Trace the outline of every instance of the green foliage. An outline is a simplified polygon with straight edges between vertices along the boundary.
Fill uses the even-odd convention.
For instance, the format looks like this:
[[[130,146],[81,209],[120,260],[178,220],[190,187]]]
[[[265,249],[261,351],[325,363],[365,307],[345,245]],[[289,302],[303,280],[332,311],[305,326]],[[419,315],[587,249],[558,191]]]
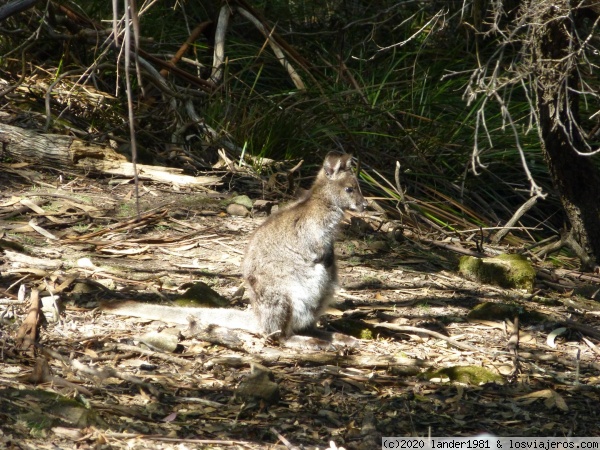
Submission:
[[[361,158],[361,179],[368,195],[378,197],[387,212],[398,217],[403,201],[408,209],[448,231],[504,223],[527,198],[529,187],[513,135],[499,109],[490,103],[485,106],[487,136],[479,130],[480,162],[488,167],[473,174],[471,159],[477,114],[483,97],[467,106],[463,95],[473,69],[498,50],[496,38],[478,35],[472,31],[484,21],[479,1],[471,6],[461,1],[402,2],[322,2],[313,0],[305,2],[252,2],[274,40],[283,45],[286,60],[296,70],[307,89],[298,89],[258,28],[239,13],[233,14],[226,34],[224,76],[215,89],[204,92],[175,73],[166,76],[166,84],[179,98],[154,87],[144,70],[135,112],[138,142],[147,155],[148,163],[163,162],[164,149],[173,145],[184,147],[188,157],[206,166],[214,162],[217,149],[226,148],[235,162],[244,153],[277,160],[305,158],[307,165],[317,164],[329,150],[343,149]],[[61,79],[56,89],[83,93],[75,96],[52,95],[51,109],[56,131],[78,127],[100,141],[116,139],[119,145],[128,142],[128,126],[124,116],[123,71],[115,64],[120,54],[100,40],[74,40],[64,46],[41,40],[21,56],[45,68],[50,75],[47,84],[73,69],[82,72],[96,62],[103,65],[89,78],[80,81],[80,73]],[[222,2],[156,2],[139,14],[143,51],[168,61],[198,24],[218,17]],[[506,96],[510,98],[509,108],[534,179],[547,191],[552,192],[535,129],[530,126],[530,107],[522,86],[513,86]],[[209,79],[213,62],[214,22],[193,42],[176,68],[203,81]],[[563,225],[556,198],[551,196],[522,219],[522,224],[555,230]],[[108,2],[78,2],[78,12],[98,26],[110,27],[113,6]],[[21,48],[19,38],[8,35],[0,44],[1,53],[12,56],[4,59],[4,69],[17,74],[23,64],[13,49]],[[33,110],[42,114],[45,90],[34,83],[28,88]],[[187,113],[187,99],[211,131],[206,133]],[[72,32],[57,22],[51,24],[58,33]],[[103,95],[94,97],[86,93],[91,85]],[[34,15],[38,21],[47,20],[40,9]],[[397,186],[395,178],[396,161],[399,165]],[[593,103],[581,106],[592,112]],[[76,83],[88,85],[79,92]]]

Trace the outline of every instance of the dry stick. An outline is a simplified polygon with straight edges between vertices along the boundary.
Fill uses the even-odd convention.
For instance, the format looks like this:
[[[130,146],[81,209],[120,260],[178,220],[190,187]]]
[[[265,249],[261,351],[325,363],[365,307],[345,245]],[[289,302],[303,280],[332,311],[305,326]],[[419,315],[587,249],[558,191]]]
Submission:
[[[85,388],[85,387],[69,381],[59,376],[52,375],[46,358],[40,357],[36,359],[36,363],[31,374],[27,377],[27,381],[36,385],[46,383],[67,388],[71,390],[76,391],[83,395],[91,397],[93,395],[92,392]]]
[[[134,183],[137,219],[141,221],[141,216],[139,198],[139,180],[137,166],[137,146],[136,139],[135,120],[133,108],[133,96],[131,84],[130,70],[131,60],[131,43],[130,16],[130,11],[134,18],[136,18],[132,8],[125,7],[125,38],[124,42],[125,50],[125,72],[126,90],[129,122],[130,144],[134,176]],[[134,54],[134,61],[136,65],[136,70],[139,66],[137,50]],[[137,39],[135,45],[137,48]],[[140,83],[141,81],[138,77]]]
[[[146,60],[146,57],[139,56],[138,59],[140,65],[144,67],[146,75],[151,83],[158,89],[170,97],[176,98],[181,100],[185,100],[189,99],[189,96],[173,91],[166,81],[149,61]],[[144,53],[140,51],[139,53]]]
[[[142,61],[142,56],[146,61],[146,69],[148,70],[149,63],[168,69],[171,74],[183,79],[201,90],[201,92],[212,92],[214,88],[213,82],[201,79],[196,76],[191,74],[168,62],[154,56],[140,49],[139,48],[140,64]],[[162,78],[157,70],[156,70],[157,78]],[[162,85],[158,88],[165,89]],[[193,92],[192,90],[188,90],[188,92]],[[177,93],[173,93],[174,95],[178,95]],[[170,90],[170,88],[166,87]]]
[[[129,0],[129,11],[131,15],[131,22],[133,30],[134,42],[134,60],[136,71],[137,80],[139,84],[142,96],[142,97],[146,97],[145,90],[143,85],[139,60],[140,36],[140,32],[139,19],[137,7],[135,0]],[[139,197],[135,200],[139,203]],[[133,145],[132,147],[132,153],[133,151]],[[137,184],[136,186],[136,192],[137,190]]]
[[[4,214],[0,214],[0,219],[9,219],[16,216],[20,215],[28,211],[29,207],[24,205],[23,203],[19,203],[23,206],[21,206],[9,212]],[[32,202],[38,206],[46,202],[45,201],[41,199],[37,199]]]
[[[227,406],[225,404],[201,398],[193,397],[181,397],[177,396],[173,397],[173,401],[177,403],[198,404],[209,406],[217,408],[223,408]]]
[[[67,360],[72,369],[82,374],[102,380],[113,377],[130,383],[145,389],[153,395],[159,397],[161,394],[158,389],[149,383],[145,382],[142,378],[120,371],[110,367],[93,367],[82,362],[76,359]]]
[[[535,252],[531,251],[531,254],[539,261],[543,260],[545,256],[562,248],[564,245],[563,239],[561,238],[542,247]],[[554,240],[554,237],[549,238]]]
[[[49,129],[52,123],[52,117],[50,101],[51,101],[51,95],[53,88],[65,78],[72,75],[77,74],[88,69],[78,68],[63,73],[56,78],[54,82],[50,84],[46,90],[45,97],[45,103],[46,119],[44,127],[44,132],[48,132]]]
[[[467,248],[461,247],[457,245],[440,242],[436,240],[426,238],[418,235],[414,235],[414,238],[422,242],[454,252],[470,256],[481,257],[488,256],[477,251],[471,250]],[[405,236],[410,238],[412,233],[405,232]]]
[[[212,24],[212,21],[204,21],[197,25],[188,37],[175,54],[168,62],[170,65],[174,65],[178,63],[181,59],[190,46],[195,42],[208,26]],[[170,69],[166,68],[160,69],[160,74],[164,77],[166,77]]]
[[[13,287],[14,287],[27,279],[30,275],[28,274],[23,276],[17,280],[7,288],[1,292],[3,293],[3,294],[10,297],[15,298],[15,295],[11,294],[10,293]],[[24,295],[25,285],[21,284],[18,292],[17,299],[21,302],[23,302],[25,298]]]
[[[273,31],[269,32],[259,20],[249,12],[241,7],[236,7],[237,11],[255,25],[262,34],[264,35],[275,55],[281,64],[287,71],[294,84],[298,90],[306,90],[305,85],[297,71],[294,68],[288,61],[285,56],[281,47],[273,40],[272,35]]]
[[[520,352],[518,357],[520,361],[527,362],[534,365],[537,362],[556,362],[566,367],[572,368],[576,368],[578,362],[575,362],[571,359],[551,354],[545,354],[539,355],[538,353],[524,352]],[[596,371],[600,371],[600,363],[593,362],[578,363],[588,369],[592,369]],[[538,367],[539,372],[550,373],[550,369],[546,370]]]
[[[573,228],[568,232],[562,232],[561,235],[560,240],[549,244],[543,247],[533,254],[536,258],[540,259],[548,254],[558,250],[564,247],[571,249],[581,261],[584,266],[584,271],[586,266],[590,268],[596,267],[595,263],[580,244],[576,240],[573,235]]]
[[[555,274],[560,277],[567,277],[572,279],[590,282],[595,283],[600,283],[600,276],[595,276],[576,271],[564,269],[555,269],[551,271],[547,269],[540,269],[540,271],[544,271],[551,275],[551,274]]]
[[[0,305],[21,305],[25,302],[21,300],[2,299],[0,299]],[[0,315],[0,319],[2,319],[2,317],[4,316]]]
[[[404,332],[421,333],[443,340],[456,347],[462,350],[494,355],[507,354],[506,352],[492,352],[488,350],[479,348],[468,344],[461,343],[449,337],[437,332],[423,328],[408,326],[401,326],[393,324],[383,323],[375,325],[376,327],[380,327],[396,331]]]
[[[577,240],[574,236],[574,231],[572,227],[571,230],[565,235],[561,237],[561,242],[564,242],[564,245],[571,249],[582,262],[583,269],[593,269],[595,272],[598,267],[594,260],[590,256]]]
[[[25,54],[28,49],[34,45],[35,41],[32,41],[27,45],[23,47],[21,56],[22,68],[22,72],[21,76],[17,82],[7,87],[0,92],[0,98],[2,98],[16,89],[23,83],[27,75],[26,66],[26,61]]]
[[[527,230],[532,230],[537,231],[542,230],[542,228],[536,227],[517,226],[513,227],[505,226],[498,226],[496,227],[481,227],[469,229],[461,230],[452,230],[456,234],[462,234],[479,233],[484,231],[501,230],[522,230],[520,231]],[[526,249],[528,250],[536,246],[531,246]],[[554,239],[554,236],[547,239]]]
[[[115,344],[111,347],[120,350],[135,353],[160,359],[183,366],[188,366],[191,362],[191,361],[164,353],[145,349],[137,346],[124,344]],[[104,349],[110,351],[111,349],[110,346]]]
[[[600,349],[592,342],[588,339],[584,337],[582,337],[583,342],[597,355],[600,356]]]
[[[253,447],[253,443],[249,441],[231,440],[190,439],[167,437],[160,435],[150,435],[130,433],[115,433],[111,432],[102,434],[107,438],[112,439],[144,439],[162,442],[171,442],[181,444],[186,443],[193,444],[214,445],[218,447],[225,446],[243,446],[249,448]]]
[[[600,331],[596,328],[574,321],[570,319],[566,319],[562,321],[565,325],[591,337],[600,340]]]
[[[401,166],[399,161],[396,161],[396,165],[395,170],[394,177],[396,185],[395,187],[398,194],[400,198],[400,202],[403,206],[407,214],[410,212],[406,203],[406,201],[403,188],[402,187],[400,181],[400,170]]]
[[[96,274],[101,274],[103,278],[108,278],[119,282],[142,286],[147,286],[147,282],[153,278],[155,279],[160,277],[164,275],[164,273],[160,272],[152,276],[147,279],[141,280],[137,280],[129,278],[125,278],[114,275],[106,271],[101,268],[94,270],[83,268],[79,268],[80,271],[89,276],[92,276]],[[107,293],[112,292],[107,288],[105,288]],[[102,285],[99,282],[99,289]]]
[[[277,436],[277,437],[287,448],[291,450],[295,448],[290,442],[273,427],[271,427],[270,430],[271,432]]]
[[[211,75],[209,79],[216,85],[221,81],[224,69],[223,69],[225,54],[225,36],[231,15],[231,8],[227,5],[223,5],[220,11],[214,37],[215,41],[214,48],[213,67]]]
[[[509,221],[505,224],[505,228],[498,231],[491,241],[492,244],[498,244],[523,215],[534,206],[539,198],[544,198],[544,195],[539,192],[541,191],[535,191],[535,194],[531,197],[520,207],[517,210]]]

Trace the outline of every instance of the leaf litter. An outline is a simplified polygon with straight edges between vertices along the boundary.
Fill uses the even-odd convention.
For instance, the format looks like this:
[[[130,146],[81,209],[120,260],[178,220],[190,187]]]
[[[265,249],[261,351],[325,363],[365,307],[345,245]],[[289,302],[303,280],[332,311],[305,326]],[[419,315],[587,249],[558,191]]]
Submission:
[[[167,303],[182,296],[193,284],[202,283],[232,302],[231,307],[246,307],[241,291],[240,261],[250,232],[265,218],[227,214],[224,194],[145,183],[140,200],[143,213],[136,219],[129,185],[77,177],[62,188],[35,187],[16,177],[12,171],[1,176],[5,188],[0,196],[0,446],[19,448],[295,448],[379,448],[382,436],[464,436],[487,432],[503,436],[598,436],[599,330],[593,298],[599,286],[597,275],[539,265],[534,294],[473,283],[457,276],[458,255],[431,244],[432,234],[423,241],[410,231],[401,239],[394,233],[345,227],[336,248],[342,289],[323,323],[332,329],[364,338],[358,349],[306,352],[285,349],[251,335],[235,334],[206,339],[179,326],[99,312],[100,301],[130,300]],[[475,307],[489,303],[499,305],[496,315],[470,320],[468,315]],[[53,185],[49,175],[42,173],[43,186]]]

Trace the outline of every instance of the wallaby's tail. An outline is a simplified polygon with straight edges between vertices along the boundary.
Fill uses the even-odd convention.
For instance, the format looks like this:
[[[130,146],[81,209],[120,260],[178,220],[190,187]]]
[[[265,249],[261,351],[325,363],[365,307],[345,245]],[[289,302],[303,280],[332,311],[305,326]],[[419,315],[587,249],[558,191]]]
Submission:
[[[204,325],[209,325],[213,324],[230,328],[234,328],[241,329],[252,332],[259,332],[254,316],[250,310],[241,310],[226,308],[207,308],[179,307],[144,303],[133,301],[119,301],[115,302],[102,302],[100,306],[101,310],[111,314],[130,316],[146,319],[163,321],[169,323],[188,325],[189,321],[188,318],[191,317],[196,321]]]

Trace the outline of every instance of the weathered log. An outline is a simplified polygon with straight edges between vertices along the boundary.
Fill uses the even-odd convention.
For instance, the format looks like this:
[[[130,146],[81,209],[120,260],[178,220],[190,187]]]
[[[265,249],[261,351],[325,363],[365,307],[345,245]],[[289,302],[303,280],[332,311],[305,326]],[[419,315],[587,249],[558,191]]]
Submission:
[[[86,142],[70,136],[51,134],[43,134],[38,132],[0,123],[0,157],[8,157],[20,161],[38,164],[42,164],[58,168],[65,168],[85,174],[101,174],[115,176],[132,177],[134,173],[133,164],[128,162],[124,156],[116,152],[110,147]],[[183,185],[220,185],[220,178],[207,176],[195,177],[181,174],[182,169],[137,164],[138,175],[139,179],[178,184]]]

